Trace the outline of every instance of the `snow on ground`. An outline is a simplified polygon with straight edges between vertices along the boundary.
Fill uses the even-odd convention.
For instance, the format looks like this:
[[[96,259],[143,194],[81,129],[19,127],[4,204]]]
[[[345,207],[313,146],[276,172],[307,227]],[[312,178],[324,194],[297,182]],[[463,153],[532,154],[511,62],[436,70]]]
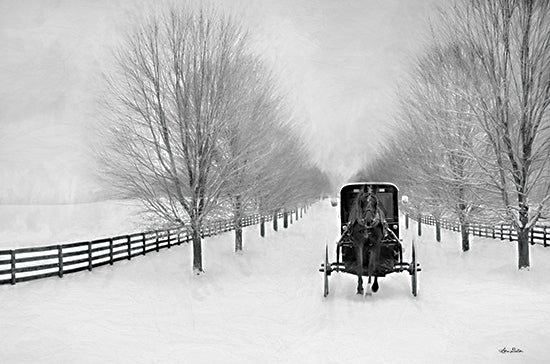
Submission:
[[[517,272],[515,244],[474,237],[470,253],[461,253],[457,234],[445,230],[441,245],[435,242],[432,228],[425,227],[423,238],[415,237],[419,260],[422,264],[418,298],[410,295],[410,278],[407,273],[395,274],[380,280],[381,290],[371,297],[355,295],[355,277],[345,274],[333,274],[330,278],[330,296],[322,297],[322,274],[318,270],[327,242],[333,255],[338,229],[338,210],[325,201],[313,206],[303,219],[278,232],[267,229],[267,237],[260,239],[257,226],[245,228],[244,253],[234,254],[232,233],[206,239],[203,245],[206,275],[194,277],[191,272],[191,247],[186,245],[86,272],[31,282],[0,286],[0,363],[86,363],[109,362],[154,363],[308,363],[331,362],[354,363],[541,363],[550,361],[550,249],[532,247],[532,269],[528,272]],[[407,261],[416,226],[413,222],[410,230],[402,230]],[[522,353],[500,353],[501,349],[521,348]]]

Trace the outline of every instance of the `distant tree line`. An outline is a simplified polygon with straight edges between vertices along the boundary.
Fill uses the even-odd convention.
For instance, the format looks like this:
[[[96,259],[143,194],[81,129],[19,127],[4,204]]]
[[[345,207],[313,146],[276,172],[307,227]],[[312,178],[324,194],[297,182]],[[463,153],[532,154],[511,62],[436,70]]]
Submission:
[[[507,222],[518,232],[518,269],[528,268],[530,264],[528,238],[530,230],[540,219],[548,218],[550,193],[550,2],[543,0],[463,0],[448,8],[433,25],[433,33],[424,52],[418,58],[408,80],[401,85],[399,97],[399,115],[396,121],[396,131],[374,161],[365,167],[361,173],[363,178],[395,181],[409,197],[410,207],[437,217],[455,218],[460,222],[462,233],[462,250],[469,250],[469,224],[473,221]]]
[[[260,56],[255,53],[246,31],[236,18],[208,9],[173,5],[141,17],[127,33],[115,53],[115,68],[107,76],[109,92],[103,104],[108,125],[105,129],[106,146],[101,155],[107,180],[127,197],[140,199],[148,210],[158,216],[166,226],[189,224],[192,230],[193,256],[193,270],[198,274],[203,271],[200,227],[209,219],[232,217],[237,224],[235,250],[242,250],[242,232],[239,224],[244,215],[257,212],[265,214],[307,203],[329,187],[328,179],[318,168],[310,163],[302,142],[293,129],[292,114],[277,84],[276,76]]]

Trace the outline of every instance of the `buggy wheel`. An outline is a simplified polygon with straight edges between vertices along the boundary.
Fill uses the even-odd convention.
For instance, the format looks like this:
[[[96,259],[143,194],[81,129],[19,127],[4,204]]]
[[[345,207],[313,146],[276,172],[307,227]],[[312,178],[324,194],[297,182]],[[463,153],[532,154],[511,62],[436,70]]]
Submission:
[[[325,257],[324,270],[324,297],[327,297],[329,293],[329,286],[328,279],[329,271],[330,267],[328,257],[328,245],[326,245],[325,253],[326,253]]]
[[[417,297],[417,266],[415,254],[415,247],[413,242],[412,249],[412,258],[410,274],[411,274],[411,282],[412,292],[413,296]]]

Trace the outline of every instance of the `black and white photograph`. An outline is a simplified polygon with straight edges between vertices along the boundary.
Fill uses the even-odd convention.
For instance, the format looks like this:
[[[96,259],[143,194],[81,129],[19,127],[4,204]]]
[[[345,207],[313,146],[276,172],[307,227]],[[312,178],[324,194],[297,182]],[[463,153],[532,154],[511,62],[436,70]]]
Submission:
[[[550,0],[0,0],[0,363],[484,363],[550,363]]]

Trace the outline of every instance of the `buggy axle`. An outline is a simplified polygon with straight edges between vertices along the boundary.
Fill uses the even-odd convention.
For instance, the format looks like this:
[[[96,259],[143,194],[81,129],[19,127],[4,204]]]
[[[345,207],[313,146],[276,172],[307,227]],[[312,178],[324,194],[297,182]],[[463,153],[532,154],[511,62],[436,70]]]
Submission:
[[[412,264],[410,263],[402,262],[395,264],[393,270],[388,271],[383,274],[374,274],[379,277],[383,277],[390,273],[398,273],[406,271],[413,275]],[[333,262],[329,264],[329,267],[326,273],[330,276],[332,272],[341,272],[345,273],[356,274],[356,271],[352,269],[347,269],[344,263]],[[321,262],[321,267],[319,268],[319,272],[325,272],[325,264]],[[419,272],[422,270],[420,264],[421,263],[416,263],[416,271]],[[363,276],[367,276],[366,274]]]

